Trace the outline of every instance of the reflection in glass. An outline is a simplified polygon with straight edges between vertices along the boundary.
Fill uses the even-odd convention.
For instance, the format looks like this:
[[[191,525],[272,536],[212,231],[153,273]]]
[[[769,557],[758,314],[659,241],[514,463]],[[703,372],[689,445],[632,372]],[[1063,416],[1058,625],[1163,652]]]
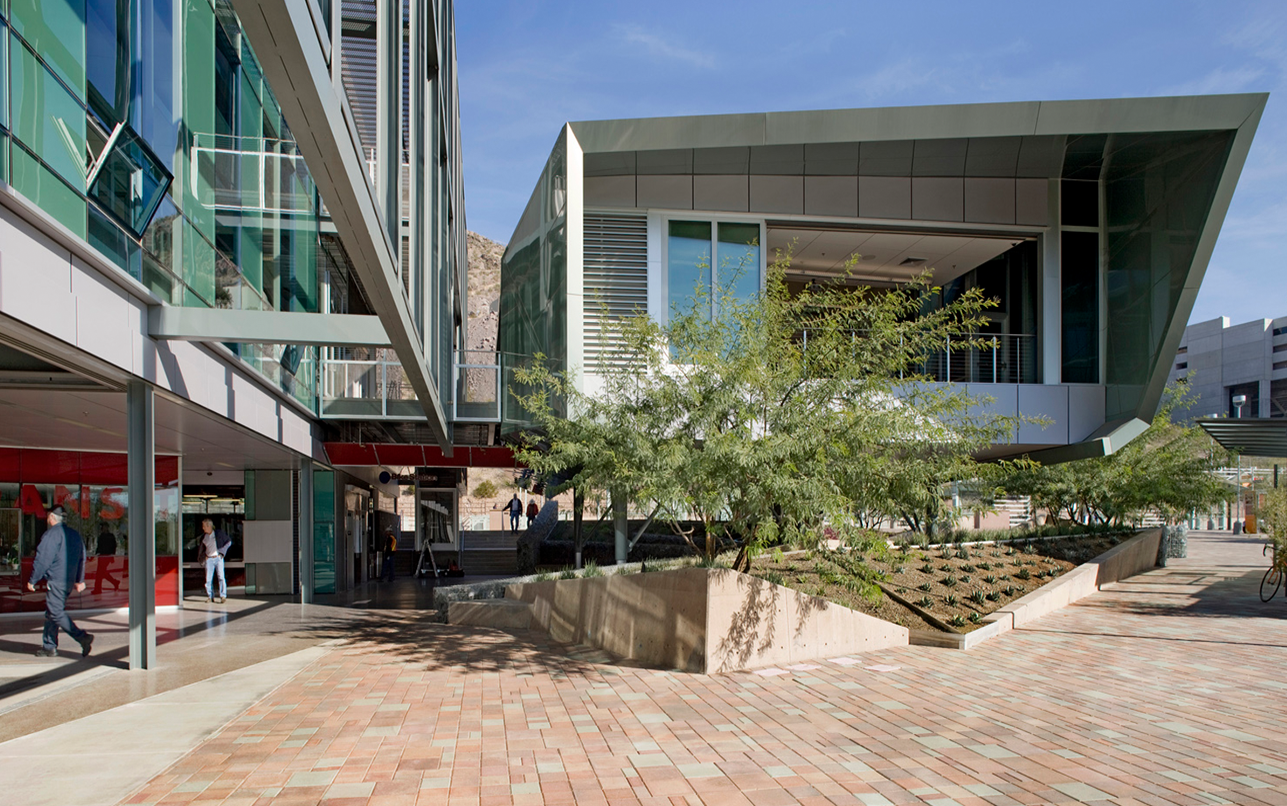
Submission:
[[[730,294],[742,302],[748,301],[757,295],[761,289],[760,278],[760,228],[758,224],[721,222],[718,226],[718,273],[717,282],[721,292]]]
[[[667,259],[667,280],[668,312],[677,313],[689,310],[695,304],[711,305],[710,291],[712,256],[712,226],[710,222],[670,221],[669,225]]]

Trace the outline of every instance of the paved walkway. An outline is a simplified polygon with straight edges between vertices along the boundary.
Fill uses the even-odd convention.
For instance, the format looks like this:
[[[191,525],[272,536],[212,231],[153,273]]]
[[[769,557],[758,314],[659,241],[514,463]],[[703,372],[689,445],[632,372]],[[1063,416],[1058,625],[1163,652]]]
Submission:
[[[1287,804],[1287,600],[1262,605],[1255,593],[1264,564],[1253,536],[1192,538],[1190,558],[1125,582],[968,653],[911,646],[768,673],[750,672],[708,677],[608,665],[594,653],[523,636],[434,625],[410,614],[364,613],[361,618],[315,619],[307,630],[319,642],[342,639],[284,683],[123,802],[131,803],[254,804],[609,804],[960,804]]]

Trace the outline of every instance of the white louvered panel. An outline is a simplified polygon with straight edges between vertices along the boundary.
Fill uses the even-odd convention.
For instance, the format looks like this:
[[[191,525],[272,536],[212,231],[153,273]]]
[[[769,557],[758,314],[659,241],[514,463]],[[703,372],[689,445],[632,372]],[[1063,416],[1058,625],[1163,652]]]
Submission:
[[[611,334],[604,332],[604,314],[611,320],[617,320],[647,312],[647,228],[646,215],[587,213],[584,219],[584,360],[587,371],[601,371],[613,362],[612,356],[619,346]]]

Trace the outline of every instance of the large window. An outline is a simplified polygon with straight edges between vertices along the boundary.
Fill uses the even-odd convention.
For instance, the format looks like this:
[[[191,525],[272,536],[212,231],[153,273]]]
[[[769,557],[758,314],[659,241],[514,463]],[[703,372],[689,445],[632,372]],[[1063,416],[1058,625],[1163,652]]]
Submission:
[[[712,316],[717,312],[720,299],[725,296],[747,301],[761,290],[761,226],[757,223],[671,220],[668,225],[665,309],[667,313],[686,310],[692,305],[707,306]]]
[[[1062,289],[1062,382],[1067,383],[1099,383],[1099,237],[1097,233],[1065,230],[1062,234],[1061,267]]]

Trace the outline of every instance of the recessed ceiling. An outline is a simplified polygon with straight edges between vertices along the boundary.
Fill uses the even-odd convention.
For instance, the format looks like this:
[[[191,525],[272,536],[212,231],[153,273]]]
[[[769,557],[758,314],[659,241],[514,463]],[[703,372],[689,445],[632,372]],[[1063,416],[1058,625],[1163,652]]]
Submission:
[[[0,389],[0,446],[124,453],[127,449],[126,424],[126,395],[122,392],[108,392],[23,389]],[[299,459],[288,449],[202,410],[194,404],[179,402],[158,394],[155,399],[155,446],[158,454],[183,455],[183,471],[233,471],[251,468],[293,469]]]
[[[935,283],[946,283],[1007,251],[1025,239],[1016,237],[1007,237],[825,229],[769,227],[767,239],[770,261],[789,251],[791,256],[789,276],[834,277],[840,275],[853,254],[859,257],[850,271],[855,280],[880,283],[904,283],[932,268]]]

